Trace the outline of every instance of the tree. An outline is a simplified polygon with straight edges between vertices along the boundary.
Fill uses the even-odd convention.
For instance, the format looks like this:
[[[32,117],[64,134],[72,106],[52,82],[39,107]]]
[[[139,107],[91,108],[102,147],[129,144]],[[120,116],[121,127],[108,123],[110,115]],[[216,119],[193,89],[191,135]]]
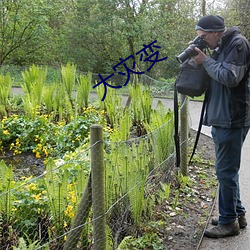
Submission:
[[[244,35],[249,39],[250,39],[250,2],[247,0],[225,0],[223,6],[222,14],[228,27],[233,26],[239,26],[239,27]]]
[[[126,59],[131,54],[135,59],[139,70],[143,71],[149,67],[150,63],[140,61],[136,52],[142,49],[144,44],[149,44],[157,39],[157,45],[161,46],[160,53],[161,57],[169,56],[169,60],[163,63],[156,65],[148,74],[155,77],[163,76],[170,77],[175,75],[178,68],[178,64],[175,58],[177,54],[176,51],[181,51],[187,44],[194,36],[194,28],[193,7],[193,1],[184,2],[180,0],[105,0],[77,0],[76,14],[70,25],[66,47],[68,57],[76,62],[82,70],[100,73],[111,73],[112,67],[118,63],[120,58]],[[187,30],[193,30],[189,34]]]
[[[0,34],[1,32],[0,41],[1,45],[0,52],[0,65],[1,65],[22,47],[28,42],[37,38],[39,33],[43,32],[43,26],[46,10],[45,8],[41,8],[38,1],[20,0],[10,0],[6,1],[0,1]],[[40,42],[36,44],[33,44],[37,46],[28,49],[27,53],[31,53],[39,47],[42,47]]]

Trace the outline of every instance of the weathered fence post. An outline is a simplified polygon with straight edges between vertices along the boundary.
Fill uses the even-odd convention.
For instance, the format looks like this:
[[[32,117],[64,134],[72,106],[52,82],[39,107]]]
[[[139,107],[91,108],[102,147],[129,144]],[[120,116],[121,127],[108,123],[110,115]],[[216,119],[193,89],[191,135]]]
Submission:
[[[91,126],[90,130],[91,142],[91,153],[92,185],[92,194],[93,216],[93,227],[94,239],[93,250],[106,250],[106,223],[105,208],[104,175],[104,158],[103,135],[103,131],[101,125],[96,124]]]
[[[187,176],[188,172],[188,97],[185,95],[180,94],[181,100],[180,119],[180,146],[181,144],[180,153],[181,157],[180,162],[181,175]]]
[[[77,244],[79,240],[83,230],[83,226],[86,221],[88,217],[91,206],[91,181],[91,177],[90,175],[86,186],[81,199],[80,203],[79,203],[77,212],[72,224],[70,232],[67,237],[63,250],[70,250],[75,249],[77,248]]]

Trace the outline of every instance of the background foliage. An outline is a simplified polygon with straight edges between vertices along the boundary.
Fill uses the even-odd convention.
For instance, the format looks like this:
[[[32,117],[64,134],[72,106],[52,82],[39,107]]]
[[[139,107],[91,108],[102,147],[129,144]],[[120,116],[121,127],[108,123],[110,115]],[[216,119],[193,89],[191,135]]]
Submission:
[[[187,46],[187,43],[195,37],[194,26],[199,17],[206,14],[219,14],[223,16],[228,27],[232,25],[238,25],[249,39],[250,34],[249,27],[249,2],[245,0],[227,0],[221,1],[207,0],[191,0],[185,1],[175,0],[47,0],[17,0],[13,1],[0,1],[0,45],[0,65],[7,65],[14,64],[21,66],[34,64],[51,65],[60,65],[69,62],[75,63],[81,71],[105,74],[111,74],[113,66],[119,62],[119,58],[125,58],[131,55],[135,56],[136,52],[143,48],[143,44],[148,44],[157,39],[157,45],[161,46],[160,53],[160,58],[168,56],[167,60],[154,66],[147,74],[157,79],[161,77],[168,78],[175,76],[178,70],[178,64],[174,58]],[[141,62],[136,58],[139,70],[143,71],[148,68],[145,62]]]

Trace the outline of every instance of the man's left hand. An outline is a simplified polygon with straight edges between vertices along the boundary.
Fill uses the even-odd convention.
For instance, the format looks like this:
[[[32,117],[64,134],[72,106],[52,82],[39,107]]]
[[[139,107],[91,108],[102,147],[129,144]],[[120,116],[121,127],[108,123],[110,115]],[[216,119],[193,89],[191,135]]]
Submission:
[[[207,56],[205,56],[207,55],[203,53],[199,48],[195,47],[195,49],[198,54],[197,56],[192,57],[196,62],[198,64],[203,64],[203,63],[205,60]]]

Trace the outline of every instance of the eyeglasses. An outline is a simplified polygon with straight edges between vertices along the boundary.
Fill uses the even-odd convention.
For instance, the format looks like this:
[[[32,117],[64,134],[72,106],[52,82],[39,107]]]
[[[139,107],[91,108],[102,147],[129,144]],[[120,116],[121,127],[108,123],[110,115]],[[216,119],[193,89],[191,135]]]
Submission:
[[[200,38],[205,39],[206,38],[208,34],[215,33],[213,32],[207,32],[199,36]]]

